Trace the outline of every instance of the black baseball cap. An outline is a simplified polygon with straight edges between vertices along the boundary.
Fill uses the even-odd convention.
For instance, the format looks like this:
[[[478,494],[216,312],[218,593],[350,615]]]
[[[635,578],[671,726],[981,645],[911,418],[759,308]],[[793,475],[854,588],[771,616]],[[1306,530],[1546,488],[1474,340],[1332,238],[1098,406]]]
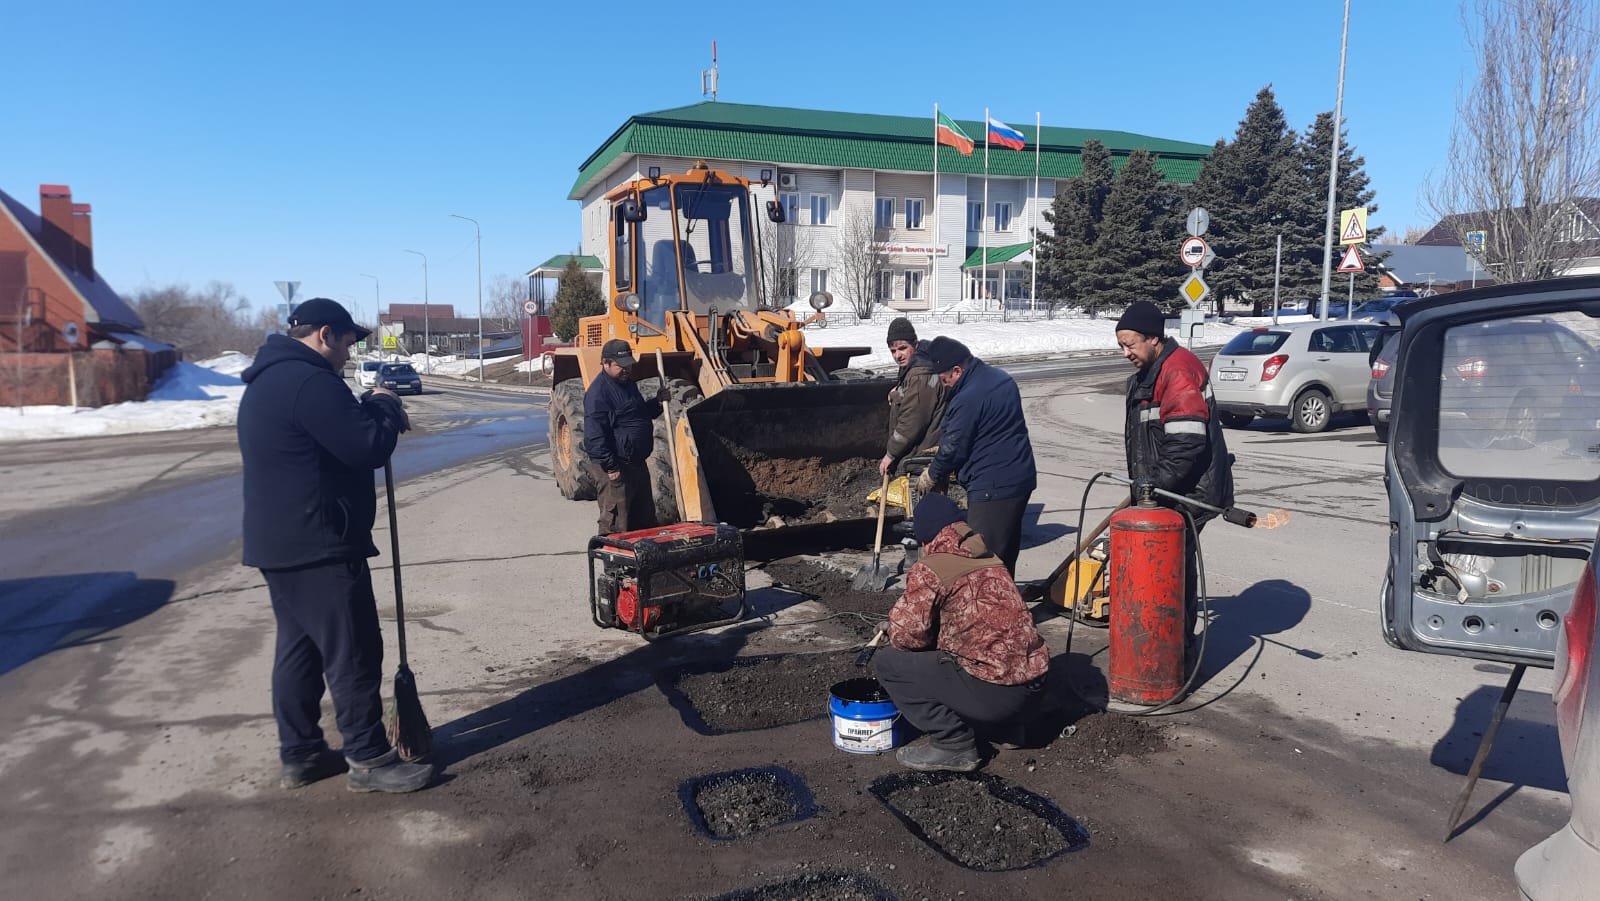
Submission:
[[[296,306],[291,313],[289,319],[289,326],[310,325],[331,327],[336,334],[354,333],[359,341],[371,334],[371,330],[357,325],[344,307],[334,300],[319,297],[308,300]]]
[[[632,354],[631,345],[624,339],[611,339],[603,345],[601,357],[603,361],[611,361],[624,368],[632,368],[637,362]]]

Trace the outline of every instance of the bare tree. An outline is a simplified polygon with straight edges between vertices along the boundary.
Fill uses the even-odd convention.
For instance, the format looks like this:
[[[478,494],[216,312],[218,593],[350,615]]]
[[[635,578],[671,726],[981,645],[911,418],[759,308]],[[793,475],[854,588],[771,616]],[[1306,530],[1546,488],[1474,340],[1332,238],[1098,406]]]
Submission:
[[[267,317],[254,311],[248,300],[237,292],[232,285],[213,281],[201,290],[194,290],[185,285],[175,284],[160,288],[143,288],[131,296],[132,305],[145,324],[145,333],[156,339],[177,346],[189,359],[202,360],[226,351],[253,353],[263,340],[266,330],[261,327]]]
[[[1376,245],[1415,245],[1430,229],[1419,226],[1408,226],[1403,231],[1385,230],[1372,242]]]
[[[486,290],[486,298],[484,316],[487,323],[492,323],[494,331],[518,331],[523,313],[523,305],[528,296],[526,280],[518,276],[507,274],[495,275]]]
[[[759,222],[759,257],[762,273],[762,301],[775,310],[784,307],[801,298],[799,274],[813,266],[817,256],[812,229],[798,228],[793,222],[773,223],[764,217]]]
[[[882,230],[877,228],[874,209],[862,208],[842,219],[836,230],[833,258],[840,275],[838,288],[860,319],[870,319],[873,310],[882,300],[878,294],[881,283],[881,275],[886,269],[886,255],[877,248],[882,239]]]
[[[1590,0],[1463,0],[1466,33],[1478,61],[1477,81],[1460,101],[1444,169],[1432,176],[1424,190],[1424,202],[1463,245],[1473,251],[1500,282],[1526,281],[1558,275],[1585,252],[1584,232],[1572,226],[1585,222],[1576,202],[1600,192],[1600,78],[1595,67],[1600,51],[1600,8]]]

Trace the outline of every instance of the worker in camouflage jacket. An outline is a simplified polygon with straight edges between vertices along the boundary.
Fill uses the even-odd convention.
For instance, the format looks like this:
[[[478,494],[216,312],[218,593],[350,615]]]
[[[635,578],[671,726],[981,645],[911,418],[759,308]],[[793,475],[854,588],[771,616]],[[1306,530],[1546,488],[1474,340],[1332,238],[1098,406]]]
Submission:
[[[919,501],[914,512],[914,529],[925,554],[908,572],[906,590],[890,611],[887,632],[889,644],[875,655],[877,677],[906,720],[928,736],[928,742],[899,749],[897,759],[910,770],[968,772],[979,766],[978,731],[1008,736],[1007,742],[1020,744],[1020,726],[1042,690],[1050,654],[1006,568],[965,521],[963,511],[947,495],[931,494]]]
[[[884,457],[880,460],[879,473],[886,476],[908,457],[938,444],[940,427],[944,406],[944,390],[927,354],[927,342],[919,342],[914,326],[906,317],[898,317],[890,323],[887,333],[888,348],[899,369],[896,385],[889,392],[889,434]]]

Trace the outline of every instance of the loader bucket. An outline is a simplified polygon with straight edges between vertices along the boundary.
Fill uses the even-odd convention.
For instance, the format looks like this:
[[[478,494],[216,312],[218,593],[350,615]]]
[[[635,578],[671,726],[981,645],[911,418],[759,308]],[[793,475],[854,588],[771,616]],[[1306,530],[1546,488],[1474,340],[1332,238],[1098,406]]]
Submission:
[[[881,483],[876,466],[884,451],[887,428],[887,393],[893,382],[884,378],[788,384],[732,385],[690,407],[686,415],[697,446],[704,482],[717,518],[743,529],[771,529],[876,518],[876,506],[865,499]]]

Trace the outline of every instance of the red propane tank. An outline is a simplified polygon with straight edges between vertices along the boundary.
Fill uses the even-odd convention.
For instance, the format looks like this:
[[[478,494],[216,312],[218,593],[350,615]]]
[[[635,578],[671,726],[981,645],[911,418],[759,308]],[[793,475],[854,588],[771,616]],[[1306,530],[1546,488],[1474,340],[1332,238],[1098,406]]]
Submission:
[[[1184,685],[1185,613],[1185,519],[1175,510],[1140,504],[1123,509],[1112,516],[1109,561],[1109,688],[1112,699],[1143,705],[1158,704],[1176,697]]]

